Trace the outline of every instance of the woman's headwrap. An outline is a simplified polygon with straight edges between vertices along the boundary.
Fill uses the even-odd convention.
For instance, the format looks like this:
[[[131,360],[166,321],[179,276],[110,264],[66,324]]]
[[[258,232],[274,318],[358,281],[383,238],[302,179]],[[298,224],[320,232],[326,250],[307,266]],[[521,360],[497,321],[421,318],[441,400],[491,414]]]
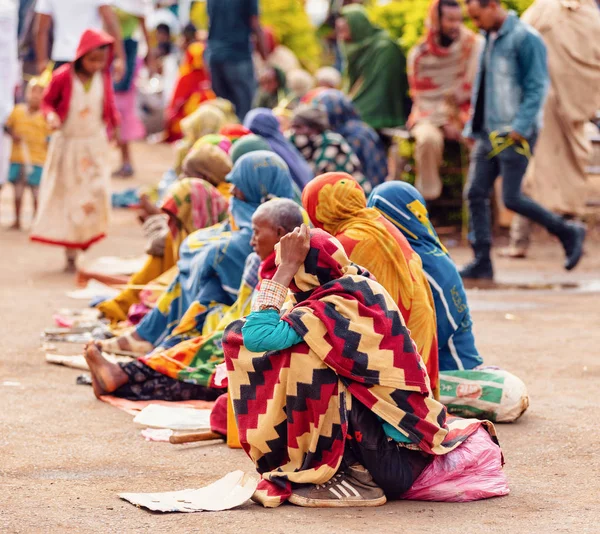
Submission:
[[[273,151],[279,155],[285,162],[289,168],[293,179],[301,190],[313,177],[313,173],[308,164],[297,150],[283,135],[280,130],[279,122],[271,110],[264,108],[257,108],[250,111],[246,116],[243,124],[254,133],[266,139]]]
[[[329,122],[327,112],[323,107],[317,105],[313,106],[302,104],[294,112],[292,120],[292,124],[303,125],[314,129],[321,133],[329,129]]]
[[[310,73],[302,69],[292,69],[287,75],[287,87],[296,97],[301,98],[308,92],[315,87],[315,80]]]
[[[228,100],[223,98],[218,97],[205,104],[201,104],[201,108],[204,105],[210,105],[216,107],[225,115],[226,119],[226,123],[234,124],[239,122],[236,112],[234,104]]]
[[[342,84],[342,78],[341,74],[338,70],[333,67],[323,67],[318,69],[315,75],[317,86],[322,87],[328,87],[334,89],[340,89]]]
[[[213,105],[211,100],[211,104],[202,105],[194,112],[181,120],[181,129],[185,139],[192,144],[205,135],[210,134],[218,133],[221,128],[226,122],[226,116],[219,108]]]
[[[332,130],[337,131],[343,130],[345,124],[349,121],[361,121],[360,116],[348,96],[340,91],[332,89],[328,89],[316,95],[313,103],[323,107],[327,111],[329,123]]]
[[[248,153],[260,150],[272,152],[270,145],[266,140],[259,136],[251,133],[250,135],[245,136],[235,143],[232,147],[230,154],[233,163],[235,164],[239,158]]]
[[[207,134],[199,139],[192,147],[192,149],[196,148],[202,144],[210,144],[216,146],[220,149],[227,154],[229,154],[232,144],[231,140],[227,137],[221,134]]]
[[[162,211],[168,214],[177,220],[179,225],[170,220],[169,226],[173,237],[176,241],[178,236],[181,231],[184,237],[197,230],[211,226],[225,219],[228,207],[228,202],[215,188],[206,181],[196,178],[184,178],[175,182],[168,190],[161,207]]]
[[[225,124],[221,129],[219,133],[225,136],[230,140],[232,144],[236,142],[243,137],[252,133],[250,130],[239,124]]]
[[[390,181],[375,187],[368,200],[368,206],[375,208],[396,226],[405,236],[413,249],[419,253],[424,264],[430,259],[435,262],[437,257],[448,254],[447,250],[440,240],[429,218],[425,200],[419,191],[413,186],[406,182],[398,181]],[[420,252],[422,247],[425,252]]]
[[[260,150],[244,154],[236,163],[233,169],[227,176],[226,180],[240,190],[245,198],[245,202],[254,208],[271,198],[279,197],[284,198],[293,198],[293,189],[289,169],[283,159],[273,152]]]
[[[331,131],[341,134],[352,148],[361,162],[364,174],[374,186],[386,180],[388,172],[386,151],[376,131],[362,121],[360,116],[352,102],[343,92],[333,89],[323,90],[313,98],[312,104],[323,106],[327,111]]]
[[[344,232],[347,226],[357,223],[359,219],[367,222],[379,218],[380,214],[375,210],[366,206],[367,201],[364,192],[356,180],[346,173],[332,173],[324,173],[312,180],[303,191],[302,202],[314,225],[334,235]]]
[[[219,147],[208,143],[203,143],[194,147],[186,157],[183,163],[183,172],[186,177],[197,177],[203,178],[213,185],[216,186],[225,181],[226,176],[232,170],[232,162],[229,156]]]
[[[436,311],[440,370],[472,369],[482,364],[483,360],[477,350],[473,337],[466,334],[466,330],[470,330],[471,321],[468,300],[461,277],[447,250],[441,242],[430,220],[423,196],[412,185],[402,181],[390,181],[376,187],[368,199],[368,206],[376,208],[384,217],[403,233],[413,250],[420,256],[423,268],[432,290]],[[454,338],[454,334],[462,331],[463,335]]]
[[[261,150],[248,153],[239,158],[227,178],[227,182],[239,189],[244,197],[244,202],[235,197],[231,198],[231,207],[230,211],[237,225],[244,224],[250,225],[252,216],[259,205],[274,197],[285,198],[293,198],[294,192],[293,185],[289,169],[283,160],[276,153]]]
[[[402,304],[402,309],[410,309],[415,291],[408,265],[400,245],[381,220],[381,214],[373,208],[367,208],[367,200],[361,186],[347,173],[327,173],[313,179],[304,190],[302,196],[302,202],[314,226],[325,230],[334,236],[342,234],[357,240],[351,254],[352,260],[360,264],[370,266],[375,260],[380,263],[380,270],[376,275],[379,281],[388,291],[397,302]],[[373,250],[373,243],[377,243],[377,250]]]

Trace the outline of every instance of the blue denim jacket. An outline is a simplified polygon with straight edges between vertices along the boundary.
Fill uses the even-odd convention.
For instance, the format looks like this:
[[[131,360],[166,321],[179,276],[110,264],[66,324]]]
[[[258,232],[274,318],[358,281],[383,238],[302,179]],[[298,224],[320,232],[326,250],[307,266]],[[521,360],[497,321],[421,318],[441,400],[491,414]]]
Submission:
[[[479,70],[477,74],[472,97],[472,110],[474,114],[479,91],[482,68],[486,66],[484,94],[484,132],[472,132],[472,119],[465,125],[464,137],[477,137],[495,131],[506,133],[514,130],[528,139],[540,129],[543,106],[547,92],[549,78],[547,69],[546,48],[542,39],[535,29],[520,20],[512,10],[497,34],[494,42],[487,33],[485,48],[481,56]]]

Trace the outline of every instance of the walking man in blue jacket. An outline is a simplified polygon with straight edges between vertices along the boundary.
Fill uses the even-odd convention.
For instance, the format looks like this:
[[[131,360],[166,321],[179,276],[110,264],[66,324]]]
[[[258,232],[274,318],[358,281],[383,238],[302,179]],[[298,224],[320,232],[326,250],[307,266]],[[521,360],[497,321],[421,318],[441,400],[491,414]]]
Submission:
[[[582,255],[586,231],[584,225],[569,222],[545,209],[522,193],[521,184],[541,125],[542,111],[548,85],[548,76],[545,46],[541,37],[534,29],[520,20],[515,13],[506,11],[497,0],[467,0],[468,12],[474,23],[485,33],[486,41],[474,87],[472,102],[472,117],[465,127],[464,137],[475,140],[465,195],[469,207],[470,225],[469,239],[475,255],[474,260],[461,270],[461,277],[472,279],[493,279],[493,268],[490,256],[491,234],[490,195],[497,176],[503,176],[503,200],[507,208],[543,226],[560,240],[566,253],[565,269],[570,270],[576,266]]]

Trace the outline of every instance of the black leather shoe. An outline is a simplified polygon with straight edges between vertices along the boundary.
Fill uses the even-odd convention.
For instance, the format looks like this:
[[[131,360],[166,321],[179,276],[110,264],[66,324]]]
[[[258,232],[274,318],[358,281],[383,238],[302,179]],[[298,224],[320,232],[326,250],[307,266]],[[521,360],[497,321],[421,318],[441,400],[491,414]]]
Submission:
[[[568,229],[568,233],[561,240],[562,243],[565,250],[566,258],[564,266],[566,270],[571,270],[575,268],[579,262],[583,254],[583,246],[586,235],[586,226],[580,223],[567,223]]]
[[[463,279],[476,279],[493,280],[494,276],[492,263],[490,259],[480,259],[476,258],[464,267],[458,272]]]

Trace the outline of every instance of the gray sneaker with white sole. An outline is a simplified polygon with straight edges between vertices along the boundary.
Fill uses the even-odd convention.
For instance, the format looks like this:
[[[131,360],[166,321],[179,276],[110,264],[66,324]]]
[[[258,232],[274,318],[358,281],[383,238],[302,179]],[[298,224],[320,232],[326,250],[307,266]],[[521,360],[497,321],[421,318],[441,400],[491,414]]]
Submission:
[[[386,498],[382,489],[377,486],[369,472],[362,465],[354,465],[344,471],[340,470],[326,483],[318,485],[305,485],[294,489],[288,502],[303,507],[321,507],[325,508],[342,507],[371,507],[380,506],[386,503]]]

